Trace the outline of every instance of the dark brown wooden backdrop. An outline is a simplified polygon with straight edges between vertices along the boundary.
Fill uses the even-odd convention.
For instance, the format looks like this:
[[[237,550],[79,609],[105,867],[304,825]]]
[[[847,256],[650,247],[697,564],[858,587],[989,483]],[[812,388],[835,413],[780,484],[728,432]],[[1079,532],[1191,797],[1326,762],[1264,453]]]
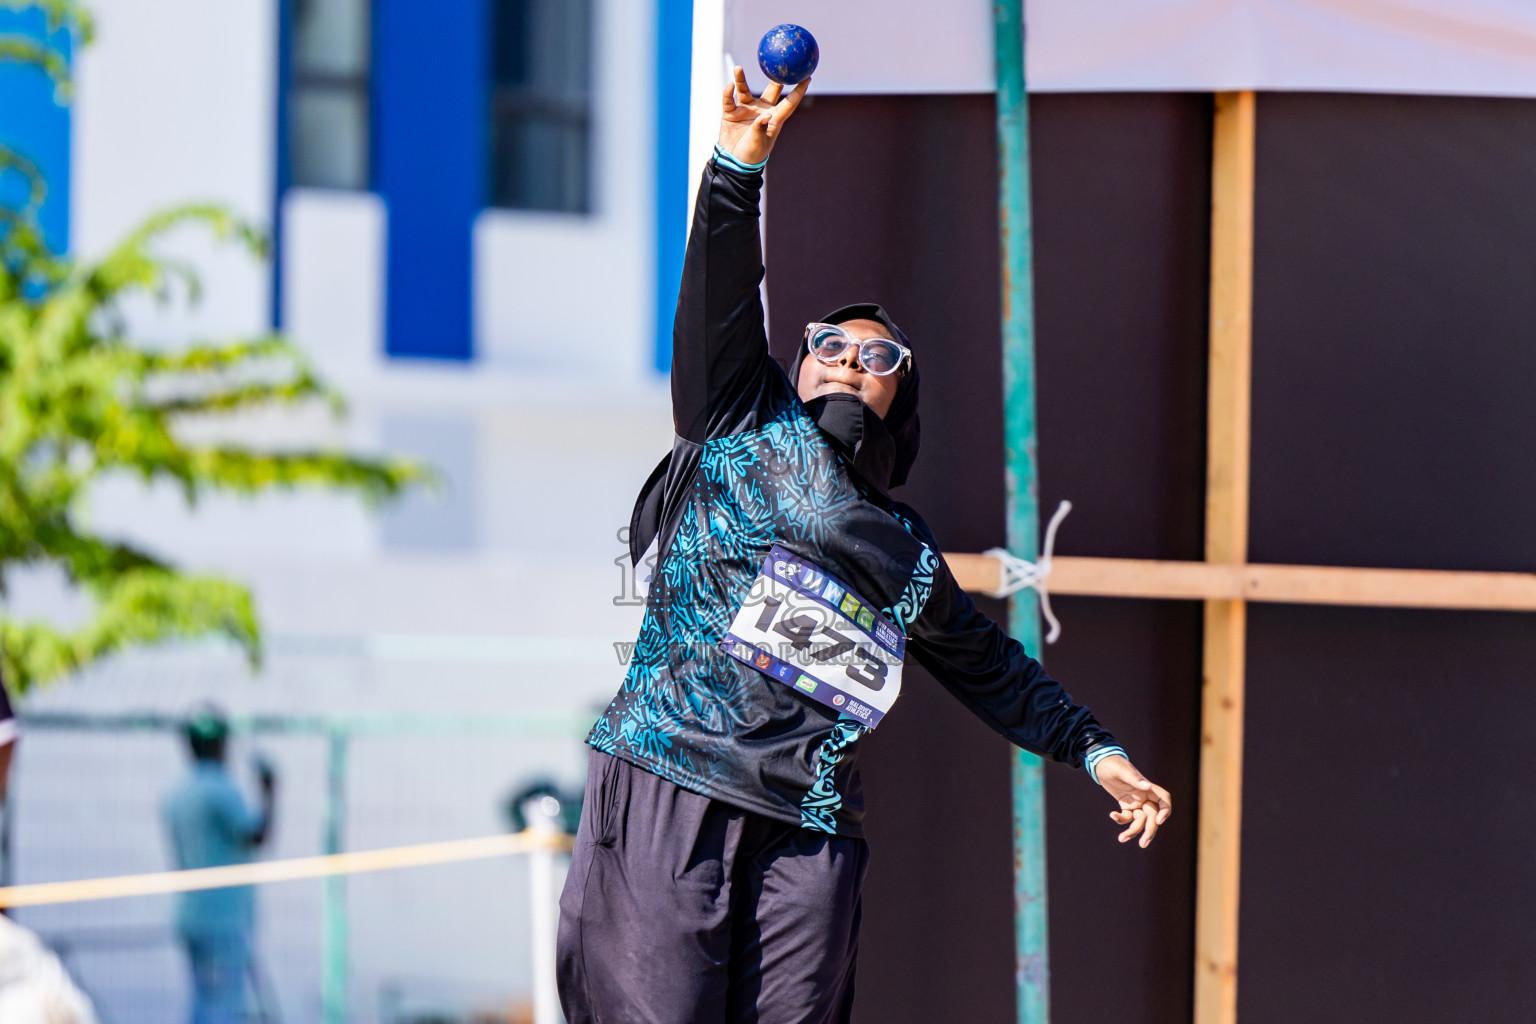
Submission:
[[[1536,572],[1536,402],[1536,103],[1516,100],[1269,94],[1259,104],[1251,557],[1255,560]],[[1532,799],[1523,764],[1536,714],[1536,618],[1519,614],[1252,607],[1250,628],[1239,1017],[1244,1024],[1314,1021],[1536,1021],[1530,966],[1536,959],[1536,849],[1529,840]]]
[[[1254,561],[1477,569],[1536,569],[1536,458],[1536,241],[1536,104],[1520,101],[1276,94],[1259,103],[1252,551]],[[1528,1020],[1536,1016],[1526,965],[1536,960],[1522,729],[1536,719],[1536,623],[1517,615],[1251,607],[1239,1007],[1242,1022]],[[1152,95],[1037,96],[1031,99],[1043,513],[1065,496],[1076,504],[1058,543],[1062,554],[1199,559],[1202,555],[1210,96]],[[911,336],[924,373],[924,452],[906,492],[949,550],[977,551],[1003,542],[995,147],[990,96],[810,98],[770,164],[767,233],[774,351],[787,357],[805,322],[849,301],[882,301]],[[1079,772],[1047,768],[1053,1019],[1156,1024],[1190,1020],[1201,616],[1197,604],[1057,599],[1066,632],[1044,660],[1121,737],[1139,765],[1176,792],[1178,813],[1150,852],[1115,845],[1106,800]],[[1008,748],[916,671],[900,706],[863,751],[872,851],[859,979],[859,1021],[1011,1021],[1013,976]]]

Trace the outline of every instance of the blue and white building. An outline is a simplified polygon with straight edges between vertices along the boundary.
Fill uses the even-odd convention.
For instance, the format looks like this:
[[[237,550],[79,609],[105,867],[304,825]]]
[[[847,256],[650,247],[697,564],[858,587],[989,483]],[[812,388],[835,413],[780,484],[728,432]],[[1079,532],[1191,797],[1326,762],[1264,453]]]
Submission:
[[[633,639],[639,622],[635,583],[617,565],[634,492],[671,440],[664,334],[672,300],[659,298],[658,253],[680,265],[687,182],[674,171],[665,245],[658,246],[657,26],[689,37],[689,13],[626,0],[461,0],[429,5],[399,0],[99,0],[96,43],[72,56],[78,94],[64,107],[34,69],[0,70],[0,139],[39,160],[51,188],[43,215],[52,245],[82,260],[100,255],[149,214],[190,200],[222,203],[272,233],[275,259],[265,264],[188,229],[165,246],[201,269],[206,293],[198,307],[135,305],[132,330],[152,343],[258,335],[277,326],[301,345],[351,404],[345,423],[315,412],[252,418],[217,427],[244,442],[414,454],[437,466],[447,486],[375,515],[349,499],[313,493],[211,501],[190,512],[172,490],[110,480],[93,495],[89,514],[100,528],[134,537],[182,565],[241,578],[256,592],[270,656],[258,676],[222,646],[169,647],[125,656],[26,699],[27,712],[179,712],[210,698],[237,714],[443,718],[440,735],[350,740],[341,846],[358,849],[504,832],[504,799],[518,785],[543,776],[578,789],[585,769],[578,735],[536,740],[454,730],[515,714],[582,716],[607,702],[623,671],[614,644]],[[531,989],[526,868],[514,860],[355,878],[347,883],[347,1020],[395,1020],[432,1009],[456,1012],[517,1005]],[[184,762],[180,739],[165,733],[35,730],[22,739],[11,803],[11,881],[26,882],[161,870],[170,866],[156,806]],[[185,973],[167,929],[170,900],[144,899],[34,910],[21,918],[56,942],[111,1022],[163,1021],[183,1014]],[[261,889],[261,961],[283,1021],[319,1020],[326,962],[319,882]],[[242,738],[230,761],[241,775],[254,745],[276,760],[282,788],[272,857],[322,852],[328,769],[323,737]],[[67,619],[80,611],[58,578],[28,576],[9,598],[14,609]],[[673,133],[687,135],[686,61]],[[41,18],[5,15],[3,25],[36,29]]]

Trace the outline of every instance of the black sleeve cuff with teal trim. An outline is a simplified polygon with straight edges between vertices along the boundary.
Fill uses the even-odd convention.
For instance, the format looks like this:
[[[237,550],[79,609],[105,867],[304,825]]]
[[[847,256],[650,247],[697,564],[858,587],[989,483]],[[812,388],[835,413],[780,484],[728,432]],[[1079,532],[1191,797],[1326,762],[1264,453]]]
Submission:
[[[762,172],[766,165],[767,159],[757,163],[746,163],[739,160],[716,144],[713,153],[715,161],[720,165],[743,174],[753,174]]]
[[[1088,752],[1084,758],[1084,764],[1094,783],[1099,784],[1096,771],[1098,764],[1108,757],[1115,755],[1126,756],[1123,748],[1117,745],[1099,745]]]

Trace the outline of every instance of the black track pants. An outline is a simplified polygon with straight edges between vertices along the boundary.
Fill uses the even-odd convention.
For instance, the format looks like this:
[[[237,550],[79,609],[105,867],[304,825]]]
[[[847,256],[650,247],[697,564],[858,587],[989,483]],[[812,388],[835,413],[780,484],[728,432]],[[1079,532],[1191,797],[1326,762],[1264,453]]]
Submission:
[[[834,836],[783,823],[692,793],[613,757],[594,751],[570,871],[562,894],[557,958],[560,996],[568,1024],[841,1024],[850,1018],[867,846],[862,839]]]

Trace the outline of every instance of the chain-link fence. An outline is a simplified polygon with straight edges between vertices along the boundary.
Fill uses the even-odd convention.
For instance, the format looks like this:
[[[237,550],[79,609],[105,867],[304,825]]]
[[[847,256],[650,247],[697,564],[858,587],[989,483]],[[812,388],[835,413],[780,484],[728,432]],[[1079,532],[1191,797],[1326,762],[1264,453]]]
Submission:
[[[382,1024],[531,1021],[533,984],[529,857],[500,858],[258,886],[256,932],[247,999],[249,1019],[280,1023],[378,1021]],[[278,781],[273,831],[261,859],[280,859],[488,835],[512,829],[507,805],[514,794],[547,779],[570,791],[584,753],[580,740],[587,723],[578,716],[235,717],[226,763],[254,805],[253,758],[258,754],[275,768]],[[26,716],[5,817],[3,881],[13,885],[164,871],[174,867],[161,808],[166,795],[190,769],[179,717],[162,715],[53,712]],[[95,1002],[104,1024],[156,1024],[187,1018],[190,995],[188,964],[174,925],[177,896],[161,895],[16,909],[15,919],[43,935]]]

